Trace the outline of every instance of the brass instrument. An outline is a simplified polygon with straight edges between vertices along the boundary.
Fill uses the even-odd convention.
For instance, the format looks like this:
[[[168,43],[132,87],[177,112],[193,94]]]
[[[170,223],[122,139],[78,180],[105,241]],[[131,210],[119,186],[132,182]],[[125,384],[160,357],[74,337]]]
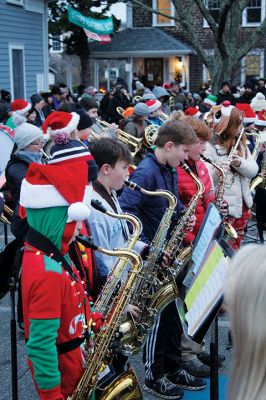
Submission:
[[[197,186],[197,192],[191,199],[188,206],[177,225],[171,233],[171,236],[164,249],[164,251],[170,254],[170,266],[172,266],[165,271],[168,276],[168,280],[176,279],[181,271],[186,259],[191,255],[192,251],[192,246],[188,246],[182,249],[182,244],[184,237],[186,234],[186,227],[189,222],[191,218],[195,213],[196,208],[199,200],[203,194],[205,189],[203,184],[199,178],[194,174],[189,166],[185,163],[180,163],[180,167],[185,171],[192,177],[195,182]]]
[[[215,163],[209,158],[201,154],[201,158],[206,162],[210,164],[216,169],[219,171],[219,182],[215,195],[215,204],[219,210],[221,210],[221,206],[224,196],[225,183],[226,175],[224,168],[223,168],[216,163]],[[238,235],[236,231],[231,224],[230,224],[224,220],[223,223],[223,230],[226,235],[230,238],[232,238],[237,239]]]
[[[245,130],[244,132],[246,136],[254,136],[256,138],[254,148],[251,155],[254,160],[256,160],[258,156],[259,148],[261,142],[260,141],[260,136],[259,131],[255,128],[250,132],[249,132]]]
[[[176,199],[174,195],[168,191],[162,190],[158,190],[153,192],[144,189],[132,182],[125,182],[126,185],[133,190],[136,190],[146,195],[165,197],[168,201],[169,205],[161,221],[154,238],[150,246],[150,250],[145,264],[145,268],[139,273],[138,281],[130,303],[138,307],[142,311],[136,321],[132,318],[128,318],[120,325],[120,332],[124,335],[121,339],[121,349],[124,354],[129,355],[139,350],[145,342],[146,338],[158,315],[168,304],[178,296],[178,290],[174,282],[163,285],[158,276],[158,260],[164,245],[171,221],[176,205]]]
[[[169,104],[170,112],[172,112],[174,110],[175,102],[174,96],[170,96],[169,99]]]
[[[260,175],[259,175],[253,179],[252,180],[250,185],[250,189],[253,194],[255,190],[258,186],[259,186],[264,189],[266,188],[266,183],[265,178],[264,178]],[[261,173],[265,173],[266,171],[266,147],[264,150],[262,163],[261,166]],[[264,146],[266,145],[265,141],[264,143],[263,142]]]
[[[170,117],[171,116],[167,114],[163,112],[162,112],[159,117],[159,118],[164,124]]]
[[[142,96],[136,95],[135,97],[134,95],[133,102],[134,104],[142,101],[143,100]]]
[[[95,336],[93,346],[88,351],[89,356],[86,365],[85,370],[76,388],[68,400],[85,400],[89,399],[93,391],[97,386],[98,376],[99,372],[103,371],[107,364],[106,360],[112,353],[111,347],[116,335],[119,326],[119,322],[132,295],[132,292],[136,282],[138,274],[142,266],[142,262],[140,257],[135,251],[124,249],[110,251],[91,244],[94,249],[107,255],[120,257],[129,259],[132,264],[132,268],[129,272],[127,282],[121,286],[117,296],[117,300],[112,308],[107,312],[104,322],[99,331]],[[141,400],[142,396],[134,371],[130,369],[119,376],[119,379],[112,383],[105,389],[100,397],[101,400]]]
[[[131,151],[131,154],[133,158],[140,150],[141,150],[143,142],[143,138],[138,138],[129,134],[124,131],[120,129],[119,128],[116,132],[117,139],[121,142],[127,145]],[[96,118],[97,123],[101,125],[102,129],[106,131],[106,130],[110,129],[110,124],[105,121],[100,120]],[[92,136],[96,139],[99,139],[99,135],[92,130],[94,129],[91,129]]]
[[[10,225],[11,223],[11,218],[13,215],[13,210],[8,207],[7,205],[4,205],[3,212],[0,216],[0,222],[2,222],[2,223]]]
[[[125,109],[121,108],[123,107],[118,106],[116,109],[117,113],[121,115],[123,117],[124,117],[123,112],[124,114]]]
[[[157,137],[158,136],[158,132],[159,126],[153,125],[148,125],[145,129],[144,134],[144,138],[145,144],[149,147],[150,147],[154,145]]]
[[[107,281],[101,291],[101,292],[94,305],[95,310],[103,314],[107,313],[108,309],[111,305],[111,300],[112,303],[116,300],[115,293],[128,262],[128,257],[120,257],[108,277]],[[133,227],[133,231],[128,240],[125,246],[128,250],[133,249],[135,244],[137,241],[142,230],[142,224],[140,220],[136,217],[130,214],[119,214],[109,211],[104,207],[100,201],[96,200],[92,200],[91,203],[92,206],[99,211],[102,212],[111,217],[129,221]]]

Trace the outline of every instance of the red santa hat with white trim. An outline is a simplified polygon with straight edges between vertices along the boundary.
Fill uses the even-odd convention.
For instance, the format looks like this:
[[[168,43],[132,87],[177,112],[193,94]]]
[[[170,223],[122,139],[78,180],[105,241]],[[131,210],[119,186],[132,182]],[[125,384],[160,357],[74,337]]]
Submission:
[[[152,113],[158,110],[162,105],[162,104],[159,100],[155,99],[157,100],[150,100],[146,102],[146,104],[149,108],[150,113]]]
[[[20,199],[20,205],[25,208],[35,209],[39,209],[57,207],[68,207],[68,218],[67,222],[82,221],[88,218],[90,214],[89,206],[90,204],[90,190],[87,184],[88,170],[87,164],[83,162],[77,162],[72,164],[58,165],[43,165],[35,163],[30,164],[27,174],[22,183]]]
[[[72,132],[77,128],[80,118],[78,114],[74,112],[70,113],[61,111],[55,111],[49,115],[44,122],[42,126],[42,128],[43,132],[52,135],[50,136],[60,135],[62,134],[67,136],[70,137],[71,132]]]
[[[200,118],[201,114],[201,112],[195,107],[188,107],[185,111],[185,115],[190,116],[196,118]]]
[[[23,115],[27,113],[31,108],[31,103],[30,103],[23,99],[15,99],[11,104],[11,111],[14,112],[19,113],[17,114]]]
[[[246,124],[255,122],[256,118],[256,113],[255,113],[250,105],[251,104],[245,103],[236,103],[235,107],[241,111],[243,112],[244,116],[243,122],[246,123]]]
[[[255,125],[260,126],[266,126],[266,109],[259,111],[257,115],[257,118],[255,122]]]

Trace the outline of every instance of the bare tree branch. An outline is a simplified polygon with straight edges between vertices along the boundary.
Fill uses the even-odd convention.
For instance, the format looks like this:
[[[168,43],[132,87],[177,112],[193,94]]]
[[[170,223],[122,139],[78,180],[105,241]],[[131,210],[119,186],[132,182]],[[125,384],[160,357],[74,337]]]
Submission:
[[[205,4],[204,0],[195,0],[195,2],[197,5],[201,13],[207,22],[209,26],[213,33],[216,42],[218,45],[218,26],[208,9]]]
[[[259,27],[257,27],[246,42],[240,47],[236,53],[236,57],[240,60],[251,50],[260,38],[266,31],[266,17]]]

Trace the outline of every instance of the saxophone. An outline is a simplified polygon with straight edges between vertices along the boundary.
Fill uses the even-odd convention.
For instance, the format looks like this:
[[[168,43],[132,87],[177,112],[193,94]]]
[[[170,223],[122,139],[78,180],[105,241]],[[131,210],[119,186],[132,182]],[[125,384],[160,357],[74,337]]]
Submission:
[[[149,254],[147,258],[145,268],[139,274],[137,285],[129,304],[137,305],[142,312],[136,321],[132,318],[128,318],[120,325],[120,331],[123,336],[121,339],[121,350],[126,355],[130,355],[139,350],[144,343],[146,337],[154,323],[158,315],[172,300],[176,298],[178,294],[178,290],[176,286],[172,284],[164,285],[157,275],[158,269],[158,259],[162,251],[170,225],[176,204],[176,199],[174,195],[168,191],[160,190],[154,192],[148,191],[131,182],[124,183],[133,190],[137,190],[146,195],[166,197],[169,203],[169,206],[164,214],[150,247]]]
[[[258,186],[264,189],[266,188],[266,184],[265,179],[261,176],[259,175],[253,179],[252,180],[250,185],[250,189],[252,193],[255,193],[255,190]],[[263,155],[263,158],[261,168],[261,173],[264,172],[265,174],[266,170],[266,147],[265,147]],[[266,144],[264,141],[264,146],[266,146]]]
[[[120,257],[116,263],[112,271],[108,277],[107,281],[101,291],[101,292],[94,305],[95,310],[100,313],[105,314],[110,306],[111,302],[114,302],[117,289],[128,262],[128,258],[124,257]],[[142,230],[142,224],[140,220],[136,217],[130,214],[119,214],[109,211],[107,211],[100,201],[96,200],[92,200],[91,203],[92,206],[99,211],[104,213],[113,218],[117,218],[122,219],[129,221],[133,225],[133,230],[132,234],[129,238],[125,246],[128,250],[132,250]]]
[[[218,170],[219,174],[219,183],[216,190],[215,195],[215,204],[219,210],[220,212],[222,203],[224,197],[225,185],[226,175],[226,171],[219,165],[213,162],[210,158],[203,155],[201,155],[201,158],[206,162],[210,164],[216,169]],[[230,224],[224,220],[223,223],[223,232],[227,234],[226,235],[228,238],[232,238],[237,239],[238,235],[236,231],[231,224]]]
[[[135,286],[138,274],[142,266],[142,262],[140,257],[134,250],[122,249],[110,251],[94,245],[92,242],[87,243],[83,237],[77,237],[85,246],[94,248],[95,250],[100,251],[104,254],[129,259],[132,264],[132,268],[129,272],[127,281],[124,285],[120,287],[117,300],[109,310],[106,315],[105,320],[98,333],[96,334],[92,348],[88,352],[89,357],[83,374],[76,388],[68,400],[88,400],[92,394],[97,385],[98,375],[105,368],[108,363],[107,359],[111,356],[112,352],[111,346],[117,334],[119,326],[119,322],[131,297],[133,288]],[[142,396],[137,379],[132,369],[130,367],[126,372],[122,373],[119,377],[106,388],[104,390],[100,397],[101,400],[141,400]]]
[[[167,276],[165,280],[175,280],[180,273],[184,264],[186,259],[191,256],[192,250],[192,246],[190,245],[182,249],[182,244],[184,237],[186,234],[186,227],[188,223],[191,218],[195,213],[196,207],[198,202],[205,190],[204,186],[200,179],[194,174],[189,166],[185,163],[180,163],[180,167],[185,171],[192,177],[195,182],[197,186],[197,193],[192,197],[186,210],[177,225],[171,233],[171,236],[164,249],[168,253],[170,254],[170,267],[166,271]]]

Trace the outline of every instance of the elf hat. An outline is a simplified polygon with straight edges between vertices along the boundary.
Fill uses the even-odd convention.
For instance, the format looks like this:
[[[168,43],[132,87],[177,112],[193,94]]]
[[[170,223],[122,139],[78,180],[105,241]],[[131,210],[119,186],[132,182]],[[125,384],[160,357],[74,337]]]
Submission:
[[[60,134],[66,135],[66,136],[70,137],[70,133],[74,131],[77,127],[80,119],[80,117],[77,113],[73,112],[71,113],[60,111],[55,111],[49,115],[44,122],[42,126],[42,129],[44,133],[48,133],[52,136]]]
[[[213,95],[209,94],[204,100],[204,103],[210,104],[212,106],[216,105],[217,99],[217,97]]]
[[[244,115],[243,123],[253,123],[256,119],[256,114],[251,107],[250,104],[246,103],[236,103],[235,107],[242,111]]]
[[[150,100],[146,102],[146,104],[149,108],[150,113],[152,113],[158,110],[162,105],[162,104],[159,100],[155,99],[157,100]]]
[[[190,116],[197,118],[200,118],[201,114],[199,110],[195,107],[188,107],[185,111],[185,115]]]
[[[26,208],[33,209],[40,209],[58,207],[68,207],[68,218],[67,222],[82,221],[88,218],[90,214],[88,206],[90,203],[89,186],[87,184],[88,167],[86,163],[82,162],[58,166],[50,165],[43,165],[35,163],[31,163],[28,169],[26,177],[22,181],[20,201],[20,205]]]
[[[266,126],[266,109],[259,111],[257,115],[257,119],[255,121],[255,125],[262,126]]]
[[[31,108],[32,107],[30,103],[23,99],[15,99],[11,104],[11,111],[14,112],[18,113],[18,114],[22,115],[28,112]]]

